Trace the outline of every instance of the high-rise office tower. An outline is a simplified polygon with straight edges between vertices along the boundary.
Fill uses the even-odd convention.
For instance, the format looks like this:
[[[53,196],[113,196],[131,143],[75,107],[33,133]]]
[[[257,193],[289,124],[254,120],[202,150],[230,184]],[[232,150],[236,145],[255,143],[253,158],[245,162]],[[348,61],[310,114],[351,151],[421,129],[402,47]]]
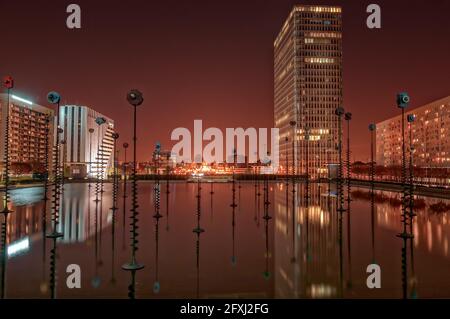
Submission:
[[[337,162],[338,154],[337,148],[338,128],[337,118],[334,113],[336,108],[343,105],[342,58],[342,12],[341,7],[325,6],[295,5],[288,17],[274,43],[274,113],[275,127],[280,128],[280,164],[285,166],[283,157],[289,155],[289,169],[292,174],[294,167],[297,174],[306,174],[307,168],[311,177],[326,176],[328,164]],[[292,165],[292,152],[294,156],[294,165]]]
[[[65,105],[60,107],[60,118],[61,126],[64,130],[62,140],[66,141],[62,146],[62,152],[61,161],[65,162],[67,176],[75,178],[83,178],[87,176],[93,177],[97,177],[97,165],[105,177],[113,163],[113,145],[114,121],[98,112],[86,106],[72,105]],[[95,121],[97,117],[102,117],[107,121],[99,126]],[[90,129],[94,130],[90,134]]]

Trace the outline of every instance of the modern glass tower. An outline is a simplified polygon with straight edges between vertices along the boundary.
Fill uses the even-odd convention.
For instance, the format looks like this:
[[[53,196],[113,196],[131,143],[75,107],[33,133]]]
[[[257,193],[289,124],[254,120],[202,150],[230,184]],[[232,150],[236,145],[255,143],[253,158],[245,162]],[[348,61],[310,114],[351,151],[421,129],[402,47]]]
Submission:
[[[327,176],[328,164],[337,162],[338,154],[337,147],[338,129],[337,118],[334,113],[336,108],[343,105],[342,56],[342,11],[340,7],[325,6],[295,5],[284,24],[274,43],[274,113],[275,127],[280,128],[280,164],[285,166],[286,161],[282,159],[287,155],[289,159],[289,171],[298,174],[306,174],[307,169],[311,177]],[[292,160],[292,151],[294,155],[294,166]]]

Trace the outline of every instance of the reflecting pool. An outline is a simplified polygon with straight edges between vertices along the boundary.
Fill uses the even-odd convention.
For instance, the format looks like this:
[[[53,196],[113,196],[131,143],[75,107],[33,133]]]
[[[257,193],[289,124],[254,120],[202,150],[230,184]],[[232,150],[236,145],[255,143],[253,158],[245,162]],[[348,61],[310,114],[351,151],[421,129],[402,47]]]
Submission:
[[[376,190],[375,195],[370,197],[367,189],[353,187],[351,202],[345,201],[346,212],[337,212],[333,184],[310,184],[308,193],[304,184],[288,185],[284,182],[269,182],[266,197],[263,182],[237,182],[234,189],[232,183],[195,183],[161,181],[159,187],[153,182],[139,182],[139,230],[137,260],[146,267],[136,273],[135,291],[138,298],[402,298],[402,286],[407,286],[408,298],[450,297],[450,260],[449,251],[450,229],[450,212],[436,211],[435,206],[450,205],[448,200],[420,197],[416,198],[416,215],[412,228],[414,237],[408,247],[406,260],[402,260],[402,239],[396,236],[402,229],[401,219],[400,194]],[[56,275],[56,298],[127,298],[130,282],[130,273],[121,269],[122,265],[130,261],[130,186],[125,202],[120,184],[118,198],[118,210],[112,214],[112,184],[106,184],[100,202],[95,202],[95,188],[85,184],[65,184],[61,209],[59,230],[65,235],[57,241],[54,272],[51,267],[52,240],[45,237],[50,231],[51,200],[44,213],[43,189],[38,187],[13,190],[10,216],[8,222],[8,258],[5,270],[5,298],[50,298],[50,275]],[[366,271],[369,264],[378,264],[381,268],[381,289],[368,289],[366,282],[368,275]],[[79,264],[81,271],[81,289],[68,289],[66,282],[69,275],[66,270],[70,264]],[[402,273],[402,266],[407,268],[406,280]],[[199,225],[205,232],[193,232]],[[161,195],[155,197],[155,186]],[[160,217],[155,217],[155,210],[159,210]]]

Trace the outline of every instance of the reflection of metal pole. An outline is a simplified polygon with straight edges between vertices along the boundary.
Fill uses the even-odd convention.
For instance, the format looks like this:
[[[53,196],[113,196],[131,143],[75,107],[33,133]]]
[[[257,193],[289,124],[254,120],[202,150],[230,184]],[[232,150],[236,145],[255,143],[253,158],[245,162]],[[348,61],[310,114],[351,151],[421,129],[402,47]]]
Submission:
[[[137,181],[137,149],[136,145],[137,139],[137,106],[141,105],[143,101],[142,93],[137,90],[132,90],[128,93],[127,98],[128,102],[134,107],[133,126],[133,162],[132,185],[132,206],[131,213],[132,211],[131,221],[131,245],[132,249],[131,254],[131,262],[122,266],[123,270],[131,271],[132,277],[132,283],[129,287],[129,297],[134,300],[135,297],[134,285],[135,271],[145,268],[144,265],[138,263],[136,259],[136,255],[138,240],[138,214],[137,210],[138,206]]]

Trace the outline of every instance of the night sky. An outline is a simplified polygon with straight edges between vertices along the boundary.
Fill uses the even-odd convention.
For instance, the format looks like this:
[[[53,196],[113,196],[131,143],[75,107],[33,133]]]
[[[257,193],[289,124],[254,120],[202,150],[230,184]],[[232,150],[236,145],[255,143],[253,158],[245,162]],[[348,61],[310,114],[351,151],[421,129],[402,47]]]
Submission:
[[[344,107],[353,114],[353,157],[358,160],[366,160],[369,152],[368,124],[386,119],[398,113],[395,103],[395,94],[399,91],[407,90],[412,98],[412,108],[450,95],[450,0],[418,1],[355,1],[289,1],[285,0],[257,1],[252,0],[114,1],[81,0],[61,1],[0,0],[0,27],[1,33],[0,76],[11,74],[16,80],[16,94],[46,106],[46,93],[51,90],[60,91],[63,102],[90,106],[115,120],[121,142],[131,141],[132,109],[125,100],[127,90],[138,87],[144,94],[145,102],[139,107],[138,146],[139,160],[149,160],[156,141],[161,141],[163,149],[171,149],[170,132],[177,127],[193,128],[193,119],[203,119],[204,127],[273,127],[273,42],[294,4],[319,4],[342,5],[344,12]],[[369,30],[366,26],[366,6],[371,3],[378,3],[382,9],[382,30]],[[82,11],[82,30],[69,30],[66,26],[66,6],[71,3],[80,4]]]

